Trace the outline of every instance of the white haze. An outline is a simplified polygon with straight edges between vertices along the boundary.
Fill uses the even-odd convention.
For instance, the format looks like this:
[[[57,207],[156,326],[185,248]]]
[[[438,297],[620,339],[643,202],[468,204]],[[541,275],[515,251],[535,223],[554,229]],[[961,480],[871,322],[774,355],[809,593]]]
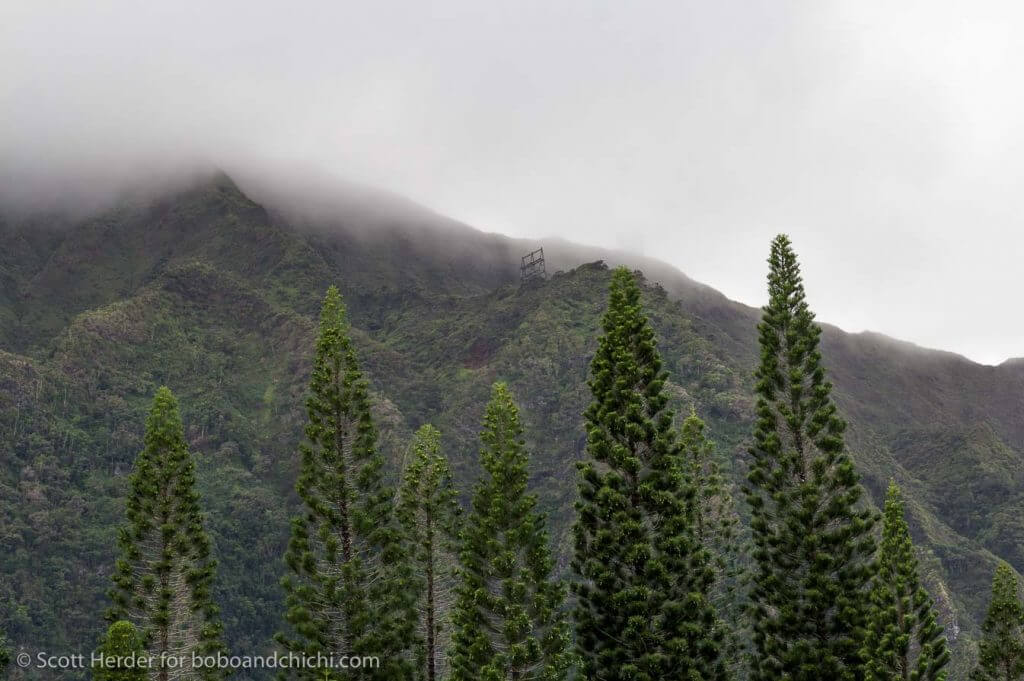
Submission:
[[[768,241],[778,231],[790,232],[802,259],[811,300],[820,318],[852,330],[871,329],[992,363],[1024,354],[1024,319],[1016,299],[1024,286],[1022,211],[1024,89],[1024,9],[1011,2],[710,0],[699,2],[474,2],[470,0],[342,2],[104,2],[4,0],[0,5],[0,198],[7,204],[46,206],[58,195],[88,205],[128,184],[175,177],[182,169],[214,165],[284,182],[297,165],[387,189],[487,231],[534,237],[550,236],[653,254],[744,303],[761,304]]]

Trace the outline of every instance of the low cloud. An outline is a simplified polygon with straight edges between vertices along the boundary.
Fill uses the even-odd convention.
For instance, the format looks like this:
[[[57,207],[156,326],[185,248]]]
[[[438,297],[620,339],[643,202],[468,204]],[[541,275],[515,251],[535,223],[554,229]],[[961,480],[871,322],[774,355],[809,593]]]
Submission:
[[[323,182],[323,202],[309,192],[319,176],[386,189],[485,230],[534,237],[549,235],[654,254],[745,303],[761,303],[766,246],[774,232],[789,231],[803,259],[811,300],[821,318],[853,330],[869,328],[991,362],[1024,353],[1024,322],[1014,312],[1024,277],[1016,260],[1024,245],[1019,222],[1023,94],[1018,75],[1024,63],[1024,10],[1012,3],[769,2],[762,0],[663,3],[406,1],[263,3],[30,2],[15,0],[0,7],[0,201],[6,208],[94,208],[134,187],[172,186],[195,173],[221,167],[250,186],[304,193],[303,206],[332,203],[333,185]]]

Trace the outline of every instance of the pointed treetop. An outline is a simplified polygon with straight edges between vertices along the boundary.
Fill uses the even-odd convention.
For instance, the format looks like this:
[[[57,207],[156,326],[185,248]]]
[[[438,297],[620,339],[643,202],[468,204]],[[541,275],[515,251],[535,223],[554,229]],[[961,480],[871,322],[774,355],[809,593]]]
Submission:
[[[641,301],[641,289],[634,274],[621,267],[612,272],[607,306],[588,384],[594,399],[583,413],[587,431],[587,457],[579,463],[579,499],[574,533],[575,551],[572,565],[575,572],[577,649],[582,659],[581,678],[635,679],[678,678],[721,679],[725,670],[719,658],[721,636],[708,595],[713,573],[695,527],[696,487],[687,467],[665,388],[667,379],[657,347],[656,338]]]
[[[471,509],[463,533],[456,607],[453,614],[454,636],[451,656],[453,681],[513,679],[539,679],[559,681],[565,678],[571,661],[568,648],[571,633],[563,608],[567,586],[555,576],[544,516],[536,511],[537,496],[527,489],[528,463],[517,409],[507,385],[495,383],[485,415],[481,439],[480,459],[486,473],[475,487]]]
[[[644,316],[640,304],[641,289],[634,274],[625,267],[621,266],[613,270],[610,286],[609,306],[604,318],[603,327],[605,332],[609,332],[614,329],[616,322],[621,322],[626,317],[640,318]],[[638,329],[627,329],[635,332]]]
[[[982,635],[979,645],[978,665],[971,674],[972,681],[1001,681],[1005,679],[1018,679],[1024,676],[1024,606],[1021,602],[1017,577],[1010,565],[1004,561],[1000,561],[994,574],[990,604],[982,628]]]
[[[403,478],[399,493],[399,503],[398,512],[404,523],[412,523],[415,515],[419,510],[430,507],[432,512],[440,512],[444,516],[436,519],[440,524],[451,526],[459,513],[456,492],[452,482],[450,466],[447,459],[441,450],[441,433],[436,427],[428,423],[420,427],[414,435],[410,450],[411,455],[403,470]]]
[[[625,266],[617,266],[612,270],[611,290],[613,293],[617,290],[626,291],[639,290],[634,273]]]
[[[891,478],[888,486],[886,499],[884,507],[886,517],[900,518],[904,518],[904,505],[901,490],[894,479]],[[893,523],[889,523],[894,526],[903,525],[905,530],[905,522]]]
[[[170,389],[166,386],[161,386],[155,393],[152,401],[150,410],[147,419],[147,429],[151,420],[155,423],[164,423],[177,421],[181,421],[178,401]]]
[[[136,467],[156,464],[157,451],[165,448],[179,453],[180,463],[187,466],[191,464],[191,460],[186,453],[182,454],[187,448],[182,420],[177,399],[168,387],[162,386],[156,391],[146,418],[144,440],[145,449],[136,463]]]
[[[598,402],[590,407],[596,410],[589,418],[601,420],[600,412],[626,414],[631,410],[623,402],[628,402],[651,416],[666,409],[668,398],[663,389],[667,375],[663,370],[663,362],[658,352],[655,334],[641,302],[641,290],[633,273],[623,266],[613,271],[609,292],[609,305],[602,319],[603,333],[598,342],[598,347],[591,364],[591,376],[587,383]]]
[[[145,681],[148,675],[147,669],[141,663],[148,655],[143,645],[141,634],[131,622],[124,620],[119,620],[110,625],[94,657],[103,662],[94,661],[93,678],[97,681]]]
[[[171,390],[165,385],[164,386],[160,386],[154,394],[154,404],[160,403],[161,404],[173,404],[176,409],[177,405],[177,401]]]
[[[818,348],[821,332],[807,304],[797,259],[787,236],[779,234],[771,244],[768,281],[769,300],[758,325],[760,360],[755,373],[757,402],[746,497],[751,509],[755,567],[753,589],[755,654],[750,678],[759,681],[790,675],[795,679],[844,678],[858,673],[861,634],[869,606],[865,597],[873,569],[875,513],[859,505],[863,492],[853,460],[844,448],[845,423],[838,413]],[[813,632],[805,628],[808,621],[817,623]]]
[[[492,395],[485,412],[484,429],[480,436],[483,446],[481,454],[482,464],[486,470],[496,476],[506,467],[508,462],[527,459],[522,438],[522,428],[519,417],[519,409],[506,383],[497,381],[492,387]],[[517,483],[526,484],[526,471],[514,468],[504,472],[514,474]]]
[[[460,510],[448,462],[441,448],[441,432],[431,424],[425,424],[416,431],[410,448],[409,459],[403,468],[397,513],[403,527],[414,578],[410,588],[416,592],[415,607],[418,626],[425,636],[416,658],[420,676],[427,681],[446,678],[448,664],[444,652],[450,643],[451,631],[451,607],[447,596],[452,585],[458,549]]]
[[[865,681],[942,681],[946,676],[950,654],[942,628],[938,623],[933,601],[921,583],[918,565],[905,516],[901,492],[895,481],[890,481],[884,509],[884,524],[877,572],[873,579],[870,598],[871,606],[863,653],[866,662]]]
[[[803,288],[800,266],[795,252],[787,235],[779,234],[772,240],[768,262],[770,267],[768,276],[769,294],[773,295],[777,292],[785,291],[791,293],[798,292],[802,300]]]
[[[415,433],[411,447],[413,457],[410,466],[422,466],[421,461],[430,461],[435,460],[442,456],[440,450],[441,433],[436,427],[428,423],[421,426]]]
[[[348,324],[347,319],[347,310],[339,290],[336,285],[332,285],[328,288],[321,307],[320,324],[321,332],[331,329],[347,329]]]
[[[698,434],[702,433],[705,429],[706,425],[702,419],[696,414],[695,406],[691,406],[688,414],[683,423],[681,430],[682,433],[691,432]]]
[[[322,304],[319,325],[319,332],[316,342],[312,385],[320,385],[322,389],[330,392],[331,376],[336,372],[350,375],[346,382],[351,381],[353,388],[362,378],[362,373],[359,368],[355,350],[351,340],[347,311],[341,294],[336,286],[331,285],[327,291]],[[364,386],[355,391],[361,394],[354,397],[358,400],[362,400],[366,391]]]
[[[293,519],[291,538],[284,560],[290,572],[282,581],[289,631],[278,634],[277,641],[290,651],[373,650],[383,663],[371,678],[406,678],[412,667],[411,653],[417,642],[411,590],[406,588],[412,579],[395,513],[394,492],[384,481],[385,458],[378,449],[367,380],[363,377],[348,331],[344,305],[338,289],[331,285],[324,298],[306,402],[308,416],[296,489],[305,506],[305,513]]]
[[[199,494],[196,490],[195,463],[187,444],[177,401],[169,389],[164,385],[156,391],[147,417],[143,448],[136,459],[125,508],[126,523],[119,532],[118,543],[122,554],[115,564],[114,585],[109,594],[114,604],[107,614],[108,621],[131,620],[137,627],[153,654],[178,652],[208,654],[222,649],[219,613],[211,595],[216,565],[211,553],[211,541],[205,530]],[[197,678],[211,679],[221,676],[217,670],[205,669]],[[124,626],[111,631],[124,633]],[[163,580],[159,588],[153,588],[159,580]]]
[[[917,561],[914,556],[912,542],[905,516],[905,509],[901,491],[895,480],[891,479],[888,487],[883,514],[883,548],[881,558],[883,569],[893,569],[893,566],[884,565],[885,561],[906,560],[911,562],[916,570]]]

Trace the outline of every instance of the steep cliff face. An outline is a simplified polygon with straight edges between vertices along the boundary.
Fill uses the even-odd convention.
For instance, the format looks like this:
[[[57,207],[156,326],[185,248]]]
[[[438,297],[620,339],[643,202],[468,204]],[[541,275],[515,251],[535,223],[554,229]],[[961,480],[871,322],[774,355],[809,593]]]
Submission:
[[[484,233],[409,207],[296,218],[294,212],[258,205],[223,175],[172,196],[122,205],[92,218],[61,225],[45,219],[0,222],[0,612],[13,643],[36,649],[89,648],[99,635],[127,472],[140,445],[144,408],[156,387],[166,383],[179,395],[191,444],[200,456],[200,484],[221,565],[217,591],[232,649],[254,651],[264,648],[279,622],[279,578],[289,515],[295,507],[293,489],[315,312],[326,286],[337,283],[350,307],[359,351],[372,383],[384,445],[397,461],[412,430],[427,421],[437,424],[463,490],[476,477],[475,438],[489,384],[507,380],[521,403],[532,453],[532,482],[549,514],[564,567],[575,490],[573,463],[581,453],[588,364],[595,346],[609,275],[605,264],[628,263],[645,271],[647,300],[669,370],[676,409],[694,406],[708,420],[722,463],[738,482],[745,466],[745,440],[752,415],[751,374],[756,356],[756,312],[660,263],[552,240],[545,243],[550,279],[520,287],[517,258],[536,244]],[[850,447],[876,504],[892,476],[902,484],[928,583],[962,652],[977,630],[997,555],[1023,570],[1024,371],[1018,361],[991,368],[872,334],[849,334],[827,327],[822,351],[840,406],[850,423]]]

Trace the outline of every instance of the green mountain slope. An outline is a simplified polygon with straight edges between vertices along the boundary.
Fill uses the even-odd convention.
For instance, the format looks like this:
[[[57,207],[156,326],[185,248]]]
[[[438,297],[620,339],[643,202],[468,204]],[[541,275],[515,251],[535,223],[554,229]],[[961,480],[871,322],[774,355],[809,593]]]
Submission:
[[[99,635],[126,479],[141,440],[144,409],[157,385],[166,384],[179,396],[190,444],[200,457],[199,482],[221,566],[217,590],[231,649],[242,654],[263,650],[279,622],[281,557],[296,499],[292,491],[316,309],[325,288],[335,282],[347,298],[362,360],[371,381],[388,456],[397,462],[412,431],[427,420],[440,427],[462,490],[476,477],[475,439],[490,383],[507,380],[521,404],[531,451],[531,476],[550,518],[562,568],[567,558],[576,461],[583,448],[582,411],[588,399],[585,382],[610,273],[597,258],[640,266],[647,276],[646,297],[670,373],[676,411],[694,406],[707,419],[725,469],[738,481],[745,467],[758,313],[659,263],[559,242],[545,242],[551,278],[520,287],[517,257],[534,246],[410,210],[301,219],[253,202],[223,175],[180,193],[147,202],[125,204],[94,218],[65,225],[39,219],[0,222],[0,592],[0,618],[16,648],[73,652],[92,649]],[[827,327],[823,347],[840,406],[850,422],[851,447],[873,499],[880,504],[890,476],[904,487],[913,533],[962,671],[969,661],[997,555],[1023,571],[1024,463],[1024,368],[1014,362],[992,368],[870,334],[849,334]]]

